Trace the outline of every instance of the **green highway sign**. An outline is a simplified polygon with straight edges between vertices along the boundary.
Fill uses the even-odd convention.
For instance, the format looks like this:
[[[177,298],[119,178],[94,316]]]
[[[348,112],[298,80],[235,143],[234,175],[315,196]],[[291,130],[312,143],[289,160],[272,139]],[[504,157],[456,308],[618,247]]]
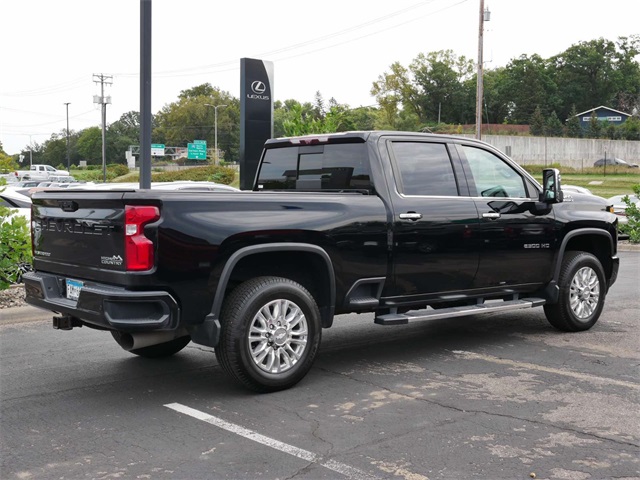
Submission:
[[[188,143],[187,159],[206,160],[207,156],[207,144],[205,140],[194,140],[194,143]]]

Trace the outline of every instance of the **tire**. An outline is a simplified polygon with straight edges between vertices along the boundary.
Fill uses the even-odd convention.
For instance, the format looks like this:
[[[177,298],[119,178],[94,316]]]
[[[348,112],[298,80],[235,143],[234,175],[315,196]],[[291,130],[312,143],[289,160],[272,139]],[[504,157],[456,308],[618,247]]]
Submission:
[[[277,277],[258,277],[240,284],[224,302],[221,317],[221,334],[219,343],[215,350],[216,356],[224,371],[236,381],[254,391],[264,393],[287,389],[298,383],[309,372],[318,351],[321,337],[321,326],[319,309],[312,295],[301,285],[289,279]]]
[[[550,324],[559,330],[569,332],[574,332],[588,330],[596,323],[600,316],[604,305],[606,293],[606,281],[603,268],[600,262],[594,255],[584,252],[567,252],[562,263],[559,280],[559,286],[560,290],[558,303],[545,305],[544,309],[546,317]]]
[[[123,345],[123,333],[118,331],[112,331],[111,334],[118,344],[126,350],[136,355],[146,358],[163,358],[171,356],[177,353],[186,347],[190,343],[191,339],[189,335],[173,339],[168,342],[131,350],[127,350]]]

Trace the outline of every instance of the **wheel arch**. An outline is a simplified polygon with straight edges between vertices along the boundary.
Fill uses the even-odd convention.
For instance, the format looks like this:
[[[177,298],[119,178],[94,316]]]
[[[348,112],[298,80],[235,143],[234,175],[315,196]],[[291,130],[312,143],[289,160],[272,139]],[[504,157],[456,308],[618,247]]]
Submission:
[[[336,292],[336,284],[335,275],[331,259],[327,252],[319,246],[311,244],[283,242],[279,243],[264,244],[245,247],[233,253],[225,264],[217,286],[209,318],[219,319],[220,314],[225,296],[237,285],[247,279],[266,275],[286,277],[296,281],[307,288],[316,300],[321,314],[322,327],[331,327],[335,310]],[[308,264],[308,268],[300,268],[300,265]]]
[[[553,282],[557,283],[559,278],[562,264],[566,252],[571,251],[584,251],[593,254],[600,262],[603,268],[608,285],[612,284],[611,280],[614,275],[614,266],[613,257],[616,251],[613,238],[610,233],[604,230],[595,228],[583,228],[568,232],[564,238],[558,253],[554,270]]]

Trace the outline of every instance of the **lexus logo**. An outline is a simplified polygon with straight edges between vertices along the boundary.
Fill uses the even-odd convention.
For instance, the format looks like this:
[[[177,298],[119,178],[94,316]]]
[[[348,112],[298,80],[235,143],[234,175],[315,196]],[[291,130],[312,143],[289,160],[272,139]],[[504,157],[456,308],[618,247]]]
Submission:
[[[266,86],[264,82],[260,81],[255,81],[251,83],[251,88],[254,93],[260,95],[264,94],[266,90]]]

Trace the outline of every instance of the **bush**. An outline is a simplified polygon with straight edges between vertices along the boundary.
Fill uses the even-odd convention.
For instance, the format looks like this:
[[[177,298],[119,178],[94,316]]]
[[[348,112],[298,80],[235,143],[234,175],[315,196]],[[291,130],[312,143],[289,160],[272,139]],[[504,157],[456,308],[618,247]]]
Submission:
[[[630,200],[629,196],[626,196],[622,198],[627,207],[625,210],[626,216],[627,214],[628,223],[620,226],[620,230],[628,235],[630,243],[640,243],[640,209]],[[634,194],[638,197],[640,197],[640,184],[638,184],[633,187]]]
[[[108,165],[107,166],[107,173],[111,172],[112,173],[117,177],[123,176],[128,174],[129,172],[129,167],[123,164],[110,164]]]
[[[153,175],[152,180],[155,182],[164,182],[182,180],[205,181],[214,181],[218,183],[231,184],[235,177],[236,172],[233,168],[216,166],[207,166],[205,167],[196,167],[178,171],[163,172]]]
[[[23,216],[8,217],[16,211],[4,207],[0,207],[0,291],[8,288],[11,284],[19,281],[22,272],[21,266],[25,264],[31,264],[32,259],[31,248],[30,230],[26,220]]]

